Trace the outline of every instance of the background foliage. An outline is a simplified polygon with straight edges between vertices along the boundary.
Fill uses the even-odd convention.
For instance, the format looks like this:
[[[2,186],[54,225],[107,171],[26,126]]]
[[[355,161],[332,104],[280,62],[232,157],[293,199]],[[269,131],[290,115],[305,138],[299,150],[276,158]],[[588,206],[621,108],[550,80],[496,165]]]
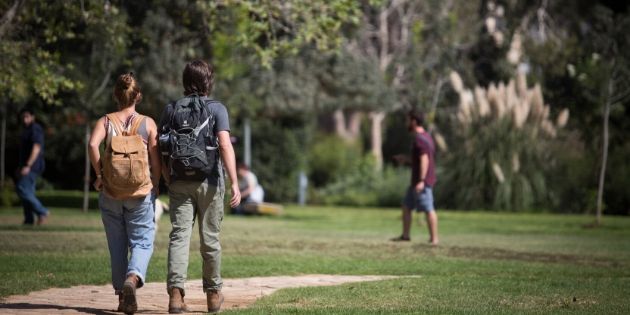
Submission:
[[[610,147],[604,194],[605,213],[628,214],[630,209],[628,154],[630,145],[626,132],[630,124],[628,108],[628,35],[628,6],[620,1],[426,1],[421,3],[408,0],[362,1],[242,1],[116,1],[38,2],[0,0],[0,95],[3,118],[7,123],[5,172],[10,176],[16,167],[18,127],[16,113],[22,106],[34,106],[47,134],[45,184],[56,189],[80,189],[84,175],[76,170],[83,169],[85,127],[114,107],[110,95],[117,74],[133,70],[141,84],[145,97],[138,110],[157,119],[165,103],[181,96],[180,76],[185,62],[197,57],[213,62],[217,71],[214,97],[228,105],[238,156],[242,156],[242,124],[249,119],[253,132],[253,167],[272,202],[295,202],[299,172],[310,175],[309,199],[315,203],[358,205],[398,205],[410,177],[400,158],[410,152],[404,113],[412,108],[425,110],[430,130],[447,145],[438,154],[437,206],[459,209],[546,210],[565,212],[593,212],[603,142],[602,133],[607,81],[614,80],[616,91],[610,107]],[[457,120],[461,98],[448,79],[452,70],[460,74],[464,86],[486,88],[524,73],[530,86],[539,84],[551,117],[557,117],[565,107],[570,111],[568,123],[553,141],[539,139],[532,128],[518,129],[506,121],[482,119],[465,131]],[[374,149],[375,113],[382,114],[382,144]],[[379,171],[373,155],[375,149],[382,151],[384,166]],[[513,153],[518,151],[520,172],[510,172]],[[493,161],[504,170],[505,182],[497,182]]]

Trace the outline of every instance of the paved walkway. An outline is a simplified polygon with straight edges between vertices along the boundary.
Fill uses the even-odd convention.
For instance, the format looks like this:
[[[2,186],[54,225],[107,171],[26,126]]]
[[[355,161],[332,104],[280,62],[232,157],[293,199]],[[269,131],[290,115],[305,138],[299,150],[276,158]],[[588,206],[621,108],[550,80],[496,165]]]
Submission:
[[[115,312],[118,303],[117,296],[113,294],[113,290],[110,285],[97,286],[84,285],[68,288],[55,288],[34,292],[21,296],[10,296],[0,301],[0,314],[92,314],[123,314]],[[352,282],[371,281],[394,278],[390,276],[353,276],[331,275],[305,275],[297,276],[261,277],[237,279],[224,279],[223,291],[225,299],[222,309],[232,309],[245,308],[261,297],[271,294],[279,289],[312,286],[329,286]],[[138,314],[168,314],[168,298],[165,283],[148,283],[137,291],[139,308]],[[202,290],[201,280],[194,280],[187,283],[185,300],[192,312],[205,313],[207,309],[205,296]]]

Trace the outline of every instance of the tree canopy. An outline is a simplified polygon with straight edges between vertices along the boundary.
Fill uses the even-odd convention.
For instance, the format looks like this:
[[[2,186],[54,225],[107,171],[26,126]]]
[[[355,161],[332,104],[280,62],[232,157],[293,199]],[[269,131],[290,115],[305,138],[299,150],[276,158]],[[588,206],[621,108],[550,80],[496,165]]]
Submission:
[[[269,195],[279,201],[294,199],[296,174],[304,170],[316,179],[313,196],[328,194],[349,183],[363,187],[356,192],[344,190],[351,198],[378,190],[391,195],[390,190],[374,187],[368,169],[386,182],[402,184],[399,156],[408,152],[404,113],[411,108],[425,110],[431,131],[443,146],[439,174],[450,181],[443,190],[436,189],[438,201],[455,208],[471,207],[466,200],[476,200],[475,207],[521,209],[523,205],[566,211],[593,211],[598,187],[605,212],[628,214],[630,199],[625,192],[630,175],[624,159],[630,152],[630,144],[625,134],[629,124],[628,6],[620,1],[498,1],[324,0],[116,1],[112,0],[52,1],[0,0],[0,96],[4,120],[16,113],[20,106],[35,106],[42,114],[37,117],[47,126],[48,143],[46,157],[50,166],[44,177],[57,188],[77,188],[84,175],[57,176],[83,163],[84,149],[72,143],[83,143],[85,129],[99,116],[114,108],[110,93],[117,74],[132,71],[138,78],[145,96],[139,110],[157,119],[164,105],[182,95],[181,72],[187,61],[198,58],[210,61],[216,67],[215,97],[228,104],[235,138],[241,138],[241,122],[251,120],[255,140],[252,167],[260,173],[261,182],[280,188]],[[520,134],[508,121],[475,121],[486,140],[475,139],[479,134],[462,132],[460,118],[464,104],[484,104],[483,97],[501,84],[524,75],[529,87],[539,86],[549,117],[558,117],[566,107],[569,118],[566,127],[557,130],[558,136],[544,143],[516,141]],[[499,149],[503,165],[509,165],[514,152],[525,154],[530,145],[533,152],[554,153],[553,159],[536,155],[519,165],[524,168],[551,161],[538,180],[527,177],[527,182],[544,181],[546,194],[520,191],[517,199],[496,206],[497,194],[511,188],[494,180],[492,148]],[[457,198],[439,193],[476,182],[484,182],[480,195]],[[8,119],[8,157],[16,145],[17,122]],[[461,179],[453,170],[461,167],[480,171],[478,179]],[[343,167],[328,167],[327,156],[338,156]],[[450,75],[458,72],[463,90],[453,85]],[[397,200],[396,195],[373,200]],[[531,102],[527,92],[520,101]],[[467,156],[478,149],[484,154]],[[278,151],[287,155],[277,160]],[[338,149],[328,153],[327,145]],[[338,154],[342,147],[350,153]]]

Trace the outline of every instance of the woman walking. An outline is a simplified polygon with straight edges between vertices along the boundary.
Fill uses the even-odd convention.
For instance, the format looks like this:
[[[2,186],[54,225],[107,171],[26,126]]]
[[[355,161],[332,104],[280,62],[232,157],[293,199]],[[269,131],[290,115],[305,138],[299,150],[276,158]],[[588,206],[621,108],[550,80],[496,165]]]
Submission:
[[[154,204],[161,172],[157,143],[157,128],[153,119],[136,113],[136,107],[143,97],[137,82],[132,73],[119,75],[115,85],[113,95],[119,111],[110,113],[99,119],[91,135],[89,146],[89,156],[96,175],[94,186],[100,192],[99,205],[106,234],[110,254],[112,281],[115,292],[119,297],[118,310],[130,315],[137,311],[136,289],[142,287],[145,281],[148,264],[152,254],[155,230],[154,215]],[[102,158],[99,152],[99,147],[104,140],[106,145]]]

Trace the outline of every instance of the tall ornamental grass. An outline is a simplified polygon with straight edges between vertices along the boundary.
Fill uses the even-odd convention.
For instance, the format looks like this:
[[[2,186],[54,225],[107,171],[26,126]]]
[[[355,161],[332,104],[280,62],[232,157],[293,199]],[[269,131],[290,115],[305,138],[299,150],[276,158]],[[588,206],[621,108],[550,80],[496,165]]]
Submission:
[[[567,123],[569,116],[568,109],[558,109],[559,114],[553,120],[551,116],[552,107],[544,102],[540,84],[528,88],[525,75],[521,73],[507,83],[490,84],[487,88],[476,86],[472,90],[465,87],[458,73],[452,71],[450,81],[459,98],[458,110],[449,118],[452,132],[448,151],[441,162],[440,200],[446,207],[467,209],[526,210],[547,208],[554,195],[554,188],[547,185],[551,172],[557,161],[552,149],[558,141],[559,132]]]

